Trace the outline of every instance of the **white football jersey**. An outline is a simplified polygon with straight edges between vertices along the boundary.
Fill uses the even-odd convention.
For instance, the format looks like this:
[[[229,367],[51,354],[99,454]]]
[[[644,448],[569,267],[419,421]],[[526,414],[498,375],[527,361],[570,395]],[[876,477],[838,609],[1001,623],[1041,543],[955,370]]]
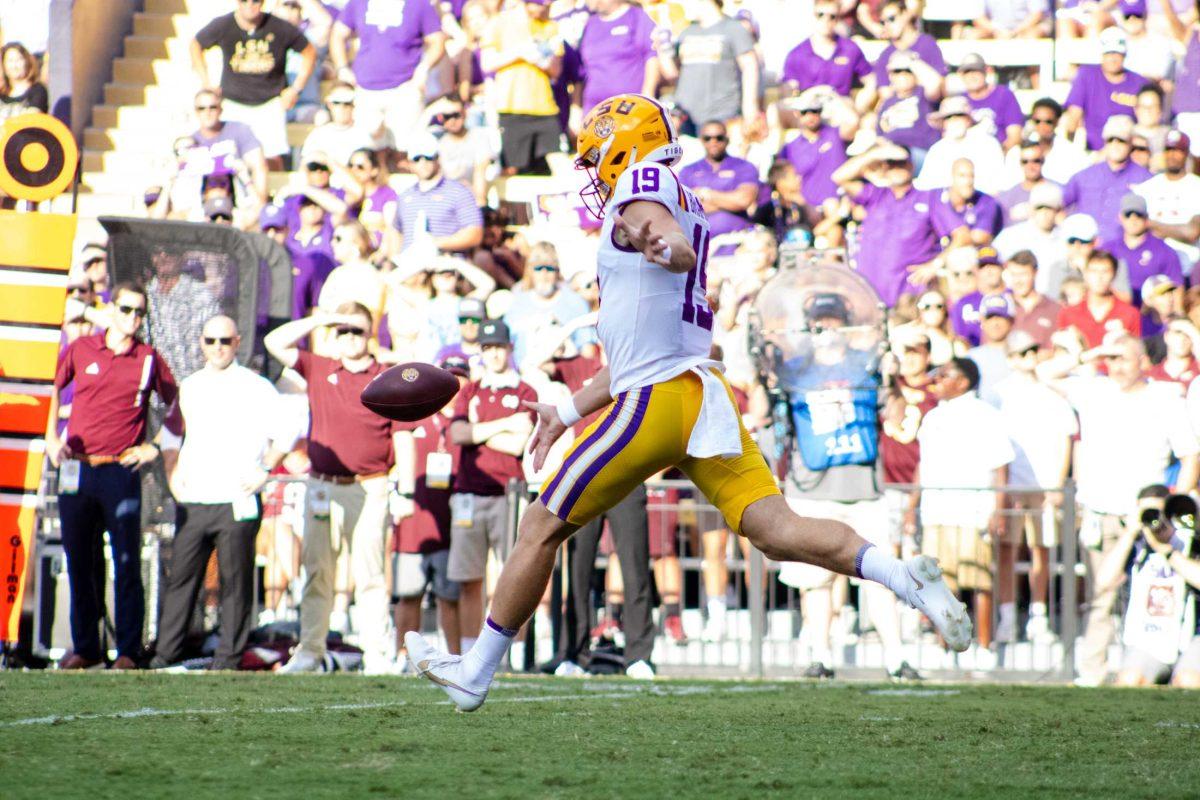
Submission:
[[[598,261],[600,300],[597,330],[608,359],[612,395],[668,380],[709,359],[713,335],[713,314],[706,300],[709,223],[699,200],[680,182],[668,166],[646,162],[630,167],[618,180],[601,233]],[[668,208],[697,253],[697,266],[687,273],[677,274],[646,260],[640,252],[630,250],[614,237],[615,215],[628,203],[639,200],[653,201]]]

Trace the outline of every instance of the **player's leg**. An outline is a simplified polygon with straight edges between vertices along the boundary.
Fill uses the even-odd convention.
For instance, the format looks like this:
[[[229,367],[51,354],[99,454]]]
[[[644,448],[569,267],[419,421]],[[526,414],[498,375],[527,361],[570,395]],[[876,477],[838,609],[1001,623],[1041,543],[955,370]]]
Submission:
[[[468,712],[482,705],[494,675],[518,630],[532,616],[548,584],[558,547],[581,526],[614,505],[649,476],[680,456],[677,444],[682,441],[678,395],[669,382],[661,393],[658,386],[622,393],[604,415],[589,426],[567,454],[563,464],[543,486],[539,498],[522,514],[517,539],[494,589],[491,610],[476,642],[461,658],[446,655],[431,646],[415,631],[404,636],[410,657],[422,675],[443,687],[459,709]]]

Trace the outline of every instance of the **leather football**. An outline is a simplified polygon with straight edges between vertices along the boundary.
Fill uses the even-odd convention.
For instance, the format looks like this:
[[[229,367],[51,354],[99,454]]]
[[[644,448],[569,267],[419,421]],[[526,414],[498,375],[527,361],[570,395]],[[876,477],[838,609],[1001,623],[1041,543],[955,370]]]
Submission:
[[[430,416],[445,406],[459,391],[458,379],[454,374],[428,363],[411,362],[394,366],[376,376],[362,392],[360,398],[363,405],[375,413],[392,420],[410,422],[420,420]]]

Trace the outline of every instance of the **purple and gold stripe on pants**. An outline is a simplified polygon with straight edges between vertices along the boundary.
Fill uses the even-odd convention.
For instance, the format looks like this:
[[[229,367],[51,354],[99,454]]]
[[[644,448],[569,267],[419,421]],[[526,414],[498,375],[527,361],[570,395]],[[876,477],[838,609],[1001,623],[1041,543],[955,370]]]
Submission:
[[[651,397],[652,387],[648,386],[620,394],[612,408],[593,431],[575,446],[542,494],[542,500],[549,511],[564,520],[568,519],[580,496],[601,469],[613,460],[632,439],[642,423]]]

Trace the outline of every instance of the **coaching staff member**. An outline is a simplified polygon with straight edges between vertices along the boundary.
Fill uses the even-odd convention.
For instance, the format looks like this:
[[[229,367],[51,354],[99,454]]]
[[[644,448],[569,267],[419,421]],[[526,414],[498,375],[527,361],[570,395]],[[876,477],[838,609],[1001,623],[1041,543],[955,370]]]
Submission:
[[[322,671],[333,600],[337,550],[344,541],[350,548],[356,618],[365,671],[370,674],[389,671],[393,646],[388,637],[389,593],[385,577],[385,524],[388,520],[388,473],[394,462],[393,423],[362,406],[360,393],[384,368],[367,350],[374,323],[369,309],[353,301],[341,304],[332,315],[322,312],[281,326],[264,337],[267,351],[286,366],[294,368],[306,381],[311,420],[307,446],[312,469],[306,497],[303,561],[307,577],[302,591],[300,646],[283,670],[288,673]],[[322,357],[299,349],[298,344],[320,326],[333,326],[339,358]]]
[[[57,368],[46,436],[47,455],[60,470],[58,498],[62,536],[70,587],[70,620],[74,651],[59,665],[65,669],[82,669],[101,663],[99,628],[103,593],[101,537],[108,530],[115,569],[115,602],[118,657],[112,665],[113,669],[135,669],[141,653],[145,608],[141,569],[141,483],[139,469],[159,457],[158,447],[145,441],[150,392],[155,392],[166,406],[173,407],[178,391],[170,369],[156,350],[135,338],[146,318],[147,292],[140,284],[120,283],[114,288],[112,324],[104,333],[78,338],[63,352]],[[74,383],[74,399],[64,438],[55,430],[60,393]]]
[[[161,436],[164,462],[176,504],[176,525],[169,576],[165,587],[156,653],[151,668],[167,667],[179,660],[195,603],[212,551],[216,548],[220,586],[220,636],[212,664],[212,669],[237,669],[251,628],[255,542],[262,514],[258,494],[271,470],[280,463],[296,439],[273,384],[235,361],[240,339],[235,321],[221,314],[205,322],[200,339],[206,366],[180,382],[179,407],[187,431],[184,440],[166,430]]]

